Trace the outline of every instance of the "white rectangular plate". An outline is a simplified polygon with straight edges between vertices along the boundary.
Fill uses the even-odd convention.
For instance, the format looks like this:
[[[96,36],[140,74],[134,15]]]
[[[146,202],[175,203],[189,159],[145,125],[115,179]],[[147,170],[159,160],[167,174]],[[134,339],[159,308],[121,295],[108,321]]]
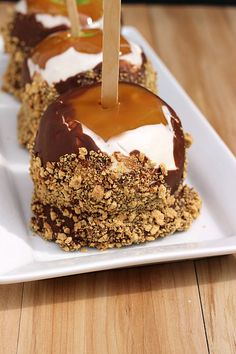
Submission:
[[[236,252],[236,224],[235,211],[236,189],[236,162],[234,157],[206,120],[137,30],[131,27],[126,27],[122,30],[128,38],[141,45],[153,64],[158,73],[158,79],[159,95],[173,107],[181,119],[185,130],[191,133],[194,138],[194,144],[189,153],[189,162],[188,183],[196,188],[202,196],[203,204],[201,215],[188,232],[176,234],[168,237],[144,244],[118,249],[103,251],[89,249],[86,253],[65,253],[54,244],[45,241],[31,233],[28,226],[30,218],[30,204],[32,189],[32,184],[28,173],[29,159],[28,153],[18,146],[16,135],[16,115],[20,105],[8,94],[0,93],[0,236],[1,240],[0,255],[0,283],[10,283],[48,278],[115,268],[211,256],[226,254]],[[6,56],[0,54],[0,76],[2,76],[7,60]]]

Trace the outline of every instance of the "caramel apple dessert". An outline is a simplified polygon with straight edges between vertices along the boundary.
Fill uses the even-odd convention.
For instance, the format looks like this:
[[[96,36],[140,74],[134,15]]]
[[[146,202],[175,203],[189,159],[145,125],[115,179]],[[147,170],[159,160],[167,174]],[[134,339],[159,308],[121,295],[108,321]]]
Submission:
[[[172,108],[156,95],[139,85],[119,82],[119,104],[111,108],[103,108],[101,104],[101,83],[95,84],[89,87],[77,88],[60,95],[47,109],[42,116],[34,147],[32,148],[31,173],[34,185],[34,192],[32,204],[32,230],[46,240],[55,241],[64,251],[73,251],[85,246],[103,249],[138,244],[181,231],[187,230],[199,214],[201,203],[200,197],[195,190],[184,184],[186,173],[186,149],[190,144],[190,138],[184,134],[180,120]]]
[[[22,76],[25,87],[24,93],[22,97],[22,106],[18,118],[18,133],[19,143],[24,146],[33,143],[42,114],[50,103],[61,94],[76,87],[81,87],[90,85],[101,81],[102,71],[102,55],[103,32],[99,29],[88,29],[80,32],[79,36],[73,37],[69,31],[63,31],[53,34],[42,41],[34,50],[32,54],[25,62]],[[126,82],[133,82],[141,85],[153,91],[156,91],[156,74],[151,64],[142,50],[138,45],[127,41],[122,35],[120,39],[119,70],[119,80]]]
[[[70,22],[67,16],[67,10],[65,0],[22,0],[17,3],[15,10],[10,15],[8,23],[2,30],[5,46],[5,51],[10,54],[10,61],[4,77],[3,89],[8,92],[19,98],[21,97],[22,89],[21,75],[23,63],[25,59],[32,51],[34,47],[50,34],[70,28]],[[101,27],[103,14],[102,7],[102,0],[77,0],[77,5],[80,20],[82,28]]]

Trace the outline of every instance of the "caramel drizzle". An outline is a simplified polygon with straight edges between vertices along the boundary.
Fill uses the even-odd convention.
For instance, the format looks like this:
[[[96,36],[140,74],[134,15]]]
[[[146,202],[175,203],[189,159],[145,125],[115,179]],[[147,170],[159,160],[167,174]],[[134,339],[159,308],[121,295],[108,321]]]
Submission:
[[[46,64],[49,59],[56,56],[61,54],[67,50],[72,47],[77,51],[82,53],[93,54],[97,54],[102,52],[102,31],[98,29],[89,29],[81,32],[81,35],[78,37],[73,37],[69,31],[58,32],[48,37],[44,40],[35,48],[31,57],[32,61],[36,64],[41,68],[44,69]],[[129,44],[127,40],[123,37],[121,37],[120,55],[123,55],[131,53],[131,49]]]
[[[143,88],[132,84],[119,84],[119,104],[113,108],[105,109],[101,106],[100,100],[101,94],[101,85],[93,85],[90,89],[86,88],[68,93],[62,101],[72,108],[73,114],[68,120],[77,120],[106,141],[122,133],[145,125],[162,124],[166,125],[168,124],[162,110],[162,105],[155,95]]]

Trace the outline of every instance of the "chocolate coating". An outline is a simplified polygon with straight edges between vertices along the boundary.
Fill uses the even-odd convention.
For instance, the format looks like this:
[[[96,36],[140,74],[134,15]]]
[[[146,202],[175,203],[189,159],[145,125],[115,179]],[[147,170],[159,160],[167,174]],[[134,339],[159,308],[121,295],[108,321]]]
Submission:
[[[101,81],[102,73],[102,62],[93,69],[94,75],[90,78],[83,72],[71,77],[64,81],[62,80],[54,85],[58,93],[61,94],[65,92],[78,87],[82,87],[92,85],[96,82]],[[124,60],[120,60],[119,71],[120,75],[120,79],[124,82],[138,82],[140,76],[144,75],[145,69],[145,64],[147,61],[145,54],[143,52],[142,57],[143,59],[141,68],[134,68],[133,65]]]
[[[133,84],[119,83],[120,99],[120,105],[118,110],[104,110],[96,99],[101,86],[100,84],[93,85],[89,88],[75,89],[61,96],[53,103],[48,108],[42,117],[34,148],[35,155],[39,157],[44,165],[48,162],[55,162],[59,161],[60,157],[66,154],[78,154],[79,148],[84,147],[89,151],[100,151],[94,140],[83,132],[82,123],[106,141],[112,136],[116,136],[125,131],[137,128],[139,126],[153,124],[162,124],[167,125],[168,123],[162,111],[162,107],[166,106],[169,110],[172,116],[171,124],[174,131],[174,157],[177,170],[169,171],[166,177],[166,182],[170,187],[173,193],[177,189],[183,177],[184,164],[185,160],[185,148],[183,131],[180,120],[177,116],[173,109],[169,106],[160,98],[144,88]],[[97,92],[94,100],[90,101],[93,97],[89,92],[90,89]],[[84,117],[87,107],[92,112],[86,117]],[[90,104],[86,105],[86,97],[88,96],[87,100]],[[103,120],[103,110],[106,117]],[[143,112],[148,112],[145,118]],[[131,106],[136,108],[133,112]],[[151,100],[147,102],[147,97]],[[156,169],[157,174],[160,169]]]
[[[102,52],[102,42],[103,34],[101,30],[97,29],[87,29],[82,32],[87,35],[75,38],[67,31],[61,31],[49,36],[38,45],[34,49],[29,58],[42,69],[45,69],[46,62],[54,57],[63,53],[70,48],[74,48],[76,51],[91,54],[97,54]],[[95,83],[101,80],[102,70],[102,62],[93,69],[93,73],[88,74],[88,72],[81,72],[64,80],[62,80],[54,84],[57,91],[60,94],[77,87],[87,86]],[[145,72],[145,64],[147,63],[147,59],[144,53],[142,51],[142,65],[138,67],[124,60],[120,60],[120,80],[127,82],[131,82],[140,83],[140,78],[144,76]],[[26,59],[23,66],[22,75],[22,81],[23,87],[27,83],[31,83],[32,79],[30,76],[28,65]],[[129,42],[121,35],[120,52],[123,55],[131,53],[131,48]]]
[[[35,14],[23,14],[16,12],[12,25],[11,36],[18,38],[19,44],[26,53],[29,53],[32,48],[33,48],[40,42],[49,35],[55,32],[65,30],[69,28],[65,25],[62,25],[50,28],[45,28],[41,23],[36,20]]]
[[[78,149],[82,147],[86,147],[88,151],[97,151],[99,150],[92,138],[85,134],[84,134],[81,123],[75,119],[75,112],[73,107],[61,98],[59,98],[48,107],[41,120],[39,131],[36,138],[35,148],[35,154],[39,155],[44,163],[51,161],[59,161],[60,157],[66,154],[78,153]]]
[[[168,171],[168,175],[165,178],[166,183],[170,186],[172,191],[176,191],[178,187],[180,182],[183,178],[184,165],[185,161],[185,150],[184,135],[181,123],[175,112],[171,107],[167,105],[172,115],[171,122],[175,133],[174,140],[174,155],[175,163],[178,168],[179,169],[175,170]]]
[[[102,73],[102,62],[93,69],[93,76],[88,76],[87,72],[82,72],[69,78],[65,80],[62,80],[55,84],[54,85],[58,93],[62,94],[68,91],[76,88],[81,87],[92,85],[97,82],[101,81]],[[120,65],[119,69],[120,75],[120,80],[124,82],[136,82],[138,83],[145,73],[145,65],[147,62],[146,54],[142,53],[142,64],[140,68],[136,68],[131,64],[124,60],[120,60]],[[22,75],[22,85],[24,86],[28,83],[32,83],[32,79],[31,79],[27,63],[27,58],[23,64]]]

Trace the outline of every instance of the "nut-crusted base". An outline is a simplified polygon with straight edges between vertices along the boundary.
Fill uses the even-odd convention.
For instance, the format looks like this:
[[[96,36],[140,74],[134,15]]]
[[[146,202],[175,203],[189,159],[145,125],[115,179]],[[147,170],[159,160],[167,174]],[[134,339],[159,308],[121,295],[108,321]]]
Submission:
[[[7,19],[7,20],[5,24],[0,30],[2,37],[3,35],[4,45],[4,49],[6,53],[12,54],[16,52],[19,48],[19,44],[16,38],[11,35],[12,28],[15,15],[15,12],[13,8],[8,8]]]
[[[31,163],[31,174],[35,187],[32,208],[33,213],[32,224],[33,231],[42,236],[44,239],[54,241],[66,251],[77,250],[85,246],[94,247],[101,249],[119,247],[151,241],[178,231],[187,230],[193,221],[199,214],[201,203],[199,195],[191,188],[181,185],[176,193],[172,195],[166,185],[164,179],[166,172],[164,168],[155,171],[150,161],[145,159],[143,155],[126,157],[120,154],[114,154],[111,159],[103,153],[90,153],[89,159],[84,159],[87,154],[86,149],[82,148],[79,155],[66,155],[57,163],[48,163],[44,168],[39,157],[33,157]]]
[[[113,248],[142,243],[148,241],[153,241],[157,238],[172,234],[177,231],[184,231],[188,229],[193,221],[198,215],[200,207],[200,201],[199,197],[195,191],[185,185],[181,191],[181,198],[174,199],[174,204],[162,204],[158,209],[148,210],[144,212],[128,212],[107,214],[103,212],[95,214],[81,213],[76,207],[72,208],[57,208],[48,204],[44,205],[35,197],[33,201],[32,208],[35,216],[32,219],[32,230],[45,239],[56,242],[64,251],[74,251],[86,246],[101,249]]]
[[[54,101],[58,96],[58,94],[55,88],[50,86],[37,75],[32,83],[33,84],[26,84],[25,91],[22,96],[22,104],[20,110],[18,114],[18,125],[17,129],[18,133],[18,140],[21,145],[27,147],[28,144],[33,144],[38,127],[39,126],[40,118],[50,103]]]
[[[36,75],[32,83],[26,85],[24,93],[22,97],[22,105],[18,117],[18,139],[20,144],[26,147],[29,144],[33,144],[40,120],[40,118],[50,103],[54,101],[59,95],[54,86],[49,86],[46,82],[42,80],[40,76]],[[154,92],[156,92],[156,74],[150,62],[145,63],[145,74],[137,76],[137,80],[133,81],[145,87]],[[87,84],[98,82],[101,80],[100,72],[98,76],[92,71],[84,75],[83,84],[81,81],[81,86]],[[120,73],[120,81],[130,81],[127,73]]]
[[[11,94],[20,100],[22,99],[22,95],[24,91],[24,87],[22,84],[22,69],[24,60],[24,56],[22,52],[21,51],[17,51],[17,52],[11,55],[8,65],[7,69],[3,77],[3,82],[2,89],[7,92]]]
[[[22,94],[24,90],[22,83],[22,73],[23,63],[25,59],[26,55],[20,44],[16,38],[11,36],[11,32],[12,24],[15,15],[14,11],[10,11],[9,16],[7,23],[1,30],[1,34],[3,35],[5,52],[10,53],[10,58],[8,66],[3,78],[3,82],[2,89],[7,92],[13,95],[21,101]]]

